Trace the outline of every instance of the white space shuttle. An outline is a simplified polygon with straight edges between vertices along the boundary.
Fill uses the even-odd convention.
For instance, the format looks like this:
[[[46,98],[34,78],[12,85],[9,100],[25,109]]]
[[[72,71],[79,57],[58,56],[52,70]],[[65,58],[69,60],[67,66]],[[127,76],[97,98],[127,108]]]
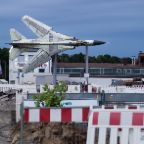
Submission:
[[[24,67],[24,72],[28,72],[32,70],[42,64],[50,60],[52,56],[66,50],[70,50],[76,48],[74,47],[83,46],[92,46],[104,44],[106,42],[95,40],[80,40],[74,37],[69,36],[59,33],[56,32],[51,29],[53,28],[47,25],[46,25],[39,21],[34,19],[34,18],[28,16],[24,16],[22,19],[22,21],[39,37],[36,39],[28,39],[24,36],[14,29],[10,29],[10,33],[12,42],[9,44],[13,46],[12,47],[10,50],[10,59],[13,60],[23,52],[27,51],[29,49],[37,49],[37,52],[33,57],[29,64]]]

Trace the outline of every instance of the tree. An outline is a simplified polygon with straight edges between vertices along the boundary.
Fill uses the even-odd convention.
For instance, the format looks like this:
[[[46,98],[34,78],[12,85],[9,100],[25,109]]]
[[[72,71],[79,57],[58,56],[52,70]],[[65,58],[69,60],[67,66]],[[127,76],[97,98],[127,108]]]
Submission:
[[[94,56],[90,56],[89,59],[89,63],[96,63],[96,57]]]
[[[48,86],[46,83],[46,86],[45,84],[43,88],[44,92],[41,94],[37,96],[33,96],[33,99],[36,100],[36,106],[39,107],[41,106],[39,105],[42,105],[46,107],[52,107],[50,106],[56,107],[60,106],[60,101],[64,99],[65,92],[67,91],[67,85],[63,82],[58,82],[54,87],[53,89]]]
[[[121,59],[115,56],[112,56],[111,59],[112,59],[111,63],[121,63]]]
[[[79,54],[75,54],[70,56],[69,62],[74,63],[84,63],[85,61],[85,55],[81,53]]]
[[[0,78],[4,79],[9,80],[9,49],[7,48],[0,48],[0,63],[2,67],[2,76],[1,74]]]
[[[97,56],[96,61],[98,63],[121,63],[124,61],[120,60],[124,58],[119,58],[115,56],[111,56],[107,54],[103,55],[101,55]]]
[[[69,58],[70,59],[68,54],[61,54],[63,55],[59,55],[58,58],[58,62],[69,62]]]
[[[89,63],[122,63],[120,64],[124,63],[129,64],[131,63],[131,58],[128,57],[124,58],[120,58],[116,56],[112,56],[108,54],[104,54],[106,55],[100,55],[96,57],[94,56],[89,56]],[[81,53],[77,54],[70,55],[66,54],[63,54],[58,56],[58,62],[74,63],[84,63],[85,61],[85,55]]]
[[[97,55],[96,62],[99,63],[104,63],[104,56],[103,55],[99,55],[98,57]]]

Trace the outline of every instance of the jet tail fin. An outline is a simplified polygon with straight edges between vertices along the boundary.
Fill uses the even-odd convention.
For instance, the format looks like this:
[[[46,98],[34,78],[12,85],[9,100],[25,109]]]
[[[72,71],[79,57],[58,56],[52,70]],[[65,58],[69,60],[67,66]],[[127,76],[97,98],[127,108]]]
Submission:
[[[26,15],[22,17],[22,20],[26,25],[28,27],[39,37],[43,37],[49,33],[49,31],[53,28],[48,26],[49,25],[46,25],[43,23],[29,16]]]
[[[13,28],[10,29],[10,34],[12,42],[17,41],[19,41],[23,39],[26,39],[26,37],[24,36],[16,30]],[[10,56],[10,60],[13,60],[21,54],[22,52],[27,51],[23,48],[16,48],[12,46],[9,52]]]
[[[27,38],[13,28],[11,28],[10,31],[11,40],[14,41],[18,41],[24,39],[25,39]]]

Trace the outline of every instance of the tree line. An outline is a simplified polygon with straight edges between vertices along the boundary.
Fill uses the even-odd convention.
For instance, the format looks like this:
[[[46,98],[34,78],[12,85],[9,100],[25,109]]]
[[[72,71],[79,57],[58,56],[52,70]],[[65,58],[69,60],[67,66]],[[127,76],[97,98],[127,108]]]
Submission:
[[[4,79],[9,80],[9,49],[7,48],[0,48],[0,63],[2,71],[2,73],[0,75],[0,79]]]
[[[112,56],[108,54],[104,54],[106,55],[100,55],[96,57],[97,56],[89,56],[89,63],[110,63],[125,64],[129,64],[131,63],[131,59],[130,57],[126,57],[120,58],[116,56]],[[80,54],[75,54],[71,55],[65,54],[58,55],[58,62],[71,63],[84,63],[85,61],[85,55],[82,53],[78,53]]]

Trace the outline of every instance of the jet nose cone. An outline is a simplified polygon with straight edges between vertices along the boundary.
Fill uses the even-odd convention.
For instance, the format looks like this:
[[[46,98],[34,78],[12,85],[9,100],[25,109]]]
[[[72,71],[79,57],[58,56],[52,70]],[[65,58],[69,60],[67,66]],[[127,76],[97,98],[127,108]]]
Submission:
[[[101,45],[107,43],[102,41],[96,40],[94,40],[93,44],[96,45]]]

